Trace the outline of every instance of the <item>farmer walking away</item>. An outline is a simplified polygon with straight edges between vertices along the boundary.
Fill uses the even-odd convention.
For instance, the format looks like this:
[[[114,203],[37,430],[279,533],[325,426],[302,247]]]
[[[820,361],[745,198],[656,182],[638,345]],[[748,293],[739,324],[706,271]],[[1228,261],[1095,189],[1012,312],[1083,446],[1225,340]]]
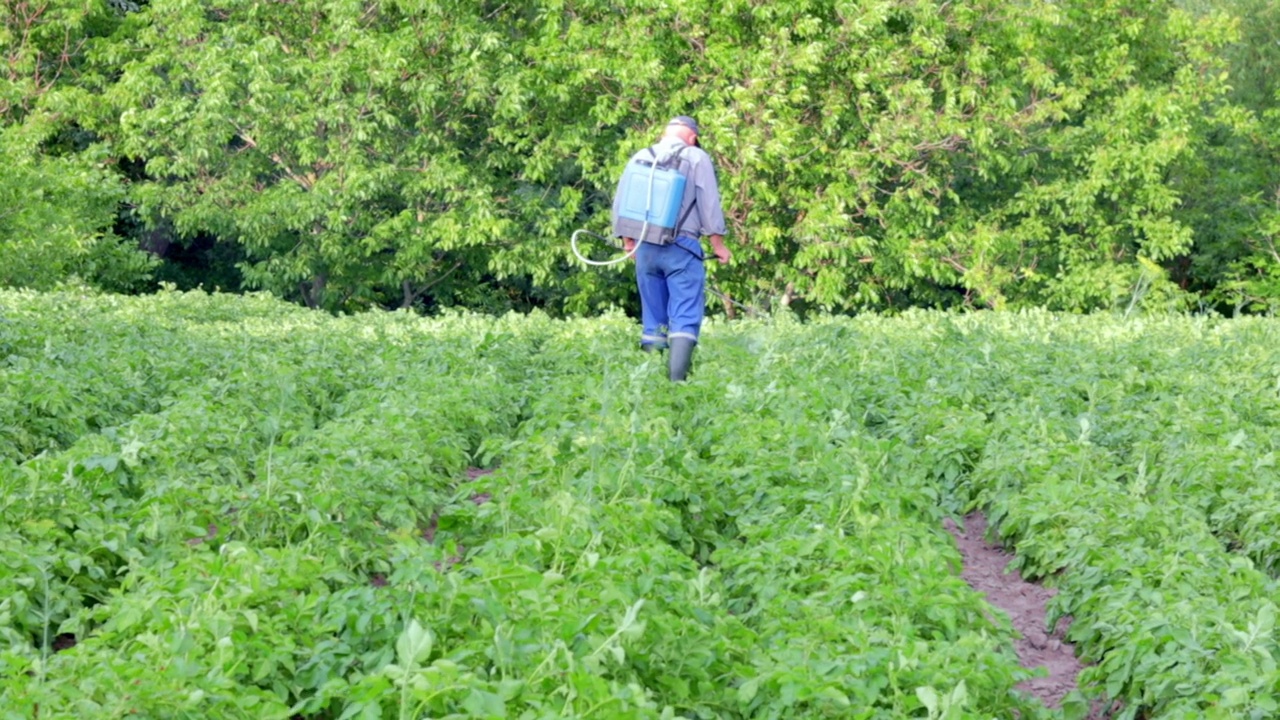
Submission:
[[[686,379],[705,312],[705,256],[700,237],[708,235],[715,257],[724,265],[732,256],[723,239],[726,229],[714,168],[710,156],[700,148],[698,123],[691,117],[682,115],[670,120],[657,144],[636,153],[627,164],[615,195],[612,214],[614,235],[621,238],[628,254],[634,253],[642,319],[641,349],[650,352],[668,349],[669,378],[675,382]]]

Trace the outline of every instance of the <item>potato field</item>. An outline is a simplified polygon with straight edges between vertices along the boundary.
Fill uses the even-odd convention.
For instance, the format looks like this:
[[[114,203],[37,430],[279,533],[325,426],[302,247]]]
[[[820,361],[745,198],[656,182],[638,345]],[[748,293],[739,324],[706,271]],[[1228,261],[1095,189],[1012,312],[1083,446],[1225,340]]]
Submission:
[[[141,297],[0,291],[0,719],[101,718],[514,718],[931,718],[1268,718],[1280,713],[1275,604],[1280,597],[1280,323],[1262,318],[1075,316],[1041,312],[756,319],[710,325],[687,383],[668,383],[663,359],[638,352],[636,324],[619,314],[590,320],[380,313],[333,317],[267,298],[168,292]],[[1023,630],[966,580],[957,535],[980,521],[1020,575],[1053,592],[1039,629]],[[1020,661],[1016,647],[1030,632],[1082,662],[1075,689],[1048,702],[1025,689],[1043,672]]]

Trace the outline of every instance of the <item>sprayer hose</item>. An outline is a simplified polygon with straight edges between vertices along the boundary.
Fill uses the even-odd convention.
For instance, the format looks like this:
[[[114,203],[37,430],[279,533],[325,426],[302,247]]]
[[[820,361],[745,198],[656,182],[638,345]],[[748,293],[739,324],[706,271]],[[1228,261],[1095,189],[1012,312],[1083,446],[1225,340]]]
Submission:
[[[571,239],[571,247],[574,254],[580,262],[590,266],[595,266],[599,267],[610,266],[624,262],[632,258],[638,250],[640,241],[637,241],[635,247],[630,251],[618,258],[607,261],[600,261],[592,260],[584,256],[578,248],[577,241],[579,234],[585,234],[591,236],[607,243],[610,241],[600,235],[588,231],[584,229],[579,229],[572,234]]]

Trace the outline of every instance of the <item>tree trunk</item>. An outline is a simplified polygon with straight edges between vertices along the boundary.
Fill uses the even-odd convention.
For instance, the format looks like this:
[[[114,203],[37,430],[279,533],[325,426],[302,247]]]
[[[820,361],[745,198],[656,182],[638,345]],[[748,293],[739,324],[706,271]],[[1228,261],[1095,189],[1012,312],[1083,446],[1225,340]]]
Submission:
[[[787,283],[784,289],[784,292],[780,300],[781,307],[789,307],[795,297],[795,287],[794,283]]]
[[[319,273],[308,283],[303,283],[302,288],[302,293],[307,306],[312,309],[316,309],[320,307],[324,294],[326,286],[326,275],[323,273]]]
[[[726,293],[722,297],[722,303],[725,310],[727,319],[732,320],[736,319],[736,308],[731,299]]]

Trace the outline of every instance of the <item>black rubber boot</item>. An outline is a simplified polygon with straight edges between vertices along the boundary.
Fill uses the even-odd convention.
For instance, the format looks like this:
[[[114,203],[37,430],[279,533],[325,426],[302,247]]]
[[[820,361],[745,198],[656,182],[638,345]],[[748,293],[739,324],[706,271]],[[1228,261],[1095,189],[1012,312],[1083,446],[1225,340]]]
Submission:
[[[691,367],[692,357],[697,341],[691,338],[679,337],[674,337],[669,340],[669,377],[671,381],[684,381]]]

